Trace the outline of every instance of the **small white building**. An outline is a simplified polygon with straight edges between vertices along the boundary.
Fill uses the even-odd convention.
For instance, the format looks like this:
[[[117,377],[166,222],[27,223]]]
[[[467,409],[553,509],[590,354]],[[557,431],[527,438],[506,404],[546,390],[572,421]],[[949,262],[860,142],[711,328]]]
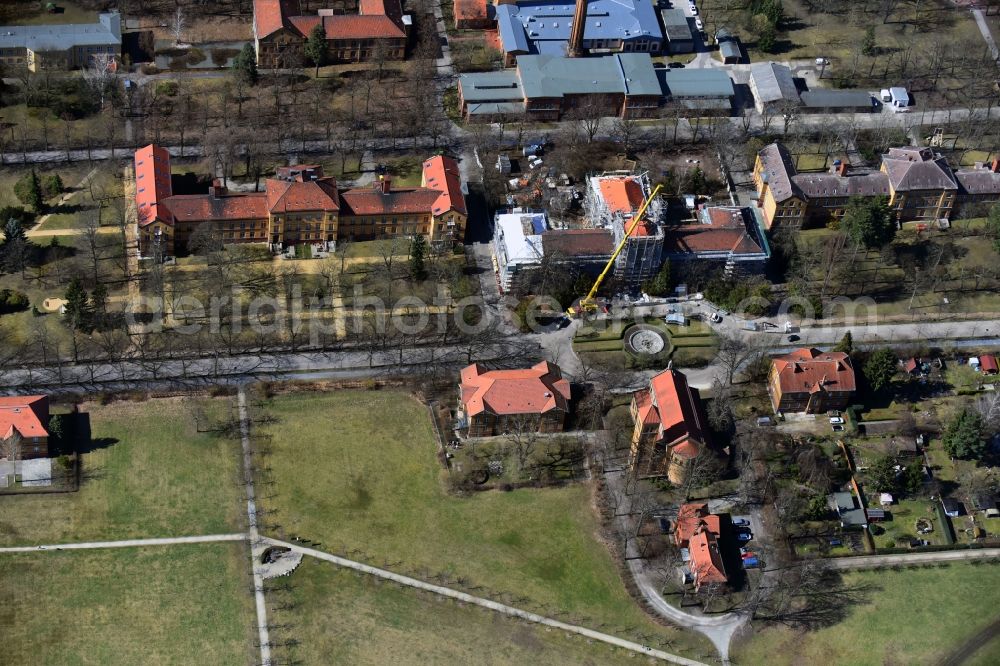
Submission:
[[[541,262],[544,253],[541,234],[548,228],[547,212],[527,209],[515,208],[505,212],[498,212],[495,217],[495,228],[493,244],[493,258],[500,288],[503,293],[511,291],[524,271],[537,267]]]

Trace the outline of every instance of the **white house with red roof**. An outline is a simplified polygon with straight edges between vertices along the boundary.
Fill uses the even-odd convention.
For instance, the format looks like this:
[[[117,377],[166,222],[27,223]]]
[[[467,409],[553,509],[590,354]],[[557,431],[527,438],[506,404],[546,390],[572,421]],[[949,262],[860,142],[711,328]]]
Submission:
[[[685,481],[691,464],[709,445],[706,420],[698,391],[688,385],[686,375],[669,367],[651,379],[648,387],[634,393],[631,408],[634,427],[629,465],[642,478],[667,476],[671,483],[680,484]]]
[[[674,531],[674,542],[680,548],[687,549],[688,554],[687,567],[697,591],[704,585],[717,584],[726,584],[728,580],[719,543],[721,531],[721,520],[719,515],[710,513],[706,503],[688,503],[679,508]]]
[[[460,389],[460,421],[464,422],[469,436],[486,437],[517,431],[560,432],[564,429],[571,394],[569,381],[563,377],[559,367],[547,361],[542,361],[528,369],[486,370],[476,363],[461,370]]]

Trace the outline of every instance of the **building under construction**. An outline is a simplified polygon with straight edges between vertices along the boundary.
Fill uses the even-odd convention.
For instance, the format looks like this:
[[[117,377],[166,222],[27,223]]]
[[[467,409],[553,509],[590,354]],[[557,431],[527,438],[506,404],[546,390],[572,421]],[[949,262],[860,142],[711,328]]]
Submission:
[[[628,239],[615,262],[613,277],[623,289],[634,290],[656,275],[662,264],[664,240],[663,222],[664,206],[659,196],[650,201],[645,213],[634,227],[630,224],[651,190],[647,173],[633,174],[626,172],[608,172],[589,177],[585,203],[585,215],[592,227],[606,229],[611,232],[615,248],[628,233]]]

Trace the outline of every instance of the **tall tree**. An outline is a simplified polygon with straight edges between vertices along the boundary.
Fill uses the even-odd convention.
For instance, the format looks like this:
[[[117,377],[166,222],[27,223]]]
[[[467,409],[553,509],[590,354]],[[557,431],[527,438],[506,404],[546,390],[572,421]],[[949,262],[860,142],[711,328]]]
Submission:
[[[952,457],[977,460],[983,457],[988,449],[984,432],[984,424],[981,414],[973,409],[964,408],[949,424],[943,438],[943,443],[946,450]]]
[[[41,183],[36,171],[33,168],[29,173],[22,177],[15,185],[15,193],[22,202],[30,207],[33,211],[37,213],[42,211],[44,207],[44,201]]]
[[[242,79],[244,83],[251,85],[255,85],[259,78],[256,60],[256,54],[252,44],[248,43],[243,46],[239,54],[234,59],[232,67],[235,76]]]
[[[897,370],[897,359],[894,352],[890,348],[884,347],[874,351],[864,365],[864,375],[873,391],[878,392],[889,386]]]
[[[850,239],[854,242],[856,247],[863,247],[868,250],[884,247],[894,238],[896,231],[896,225],[887,197],[851,197],[840,224]]]
[[[418,281],[422,281],[426,279],[428,274],[427,272],[425,259],[426,251],[426,244],[422,235],[417,234],[412,241],[410,253],[410,266],[413,279]]]
[[[73,329],[79,329],[84,328],[89,314],[89,301],[87,293],[82,284],[79,278],[73,278],[70,282],[65,293],[65,316]]]
[[[318,78],[319,68],[325,64],[328,51],[328,47],[325,29],[321,21],[313,28],[308,37],[304,47],[304,53],[313,63],[315,67],[315,77]]]
[[[834,351],[850,354],[853,352],[853,337],[851,331],[848,330],[834,349]]]

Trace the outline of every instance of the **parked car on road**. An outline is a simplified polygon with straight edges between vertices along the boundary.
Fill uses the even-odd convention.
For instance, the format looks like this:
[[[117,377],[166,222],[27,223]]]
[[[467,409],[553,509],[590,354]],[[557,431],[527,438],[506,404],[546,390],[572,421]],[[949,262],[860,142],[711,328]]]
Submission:
[[[737,527],[742,527],[744,526],[749,527],[751,523],[748,519],[744,518],[734,518],[732,521],[733,525]]]
[[[844,419],[842,417],[838,416],[832,416],[834,417],[830,417],[829,422],[834,425],[841,425],[845,423]]]

